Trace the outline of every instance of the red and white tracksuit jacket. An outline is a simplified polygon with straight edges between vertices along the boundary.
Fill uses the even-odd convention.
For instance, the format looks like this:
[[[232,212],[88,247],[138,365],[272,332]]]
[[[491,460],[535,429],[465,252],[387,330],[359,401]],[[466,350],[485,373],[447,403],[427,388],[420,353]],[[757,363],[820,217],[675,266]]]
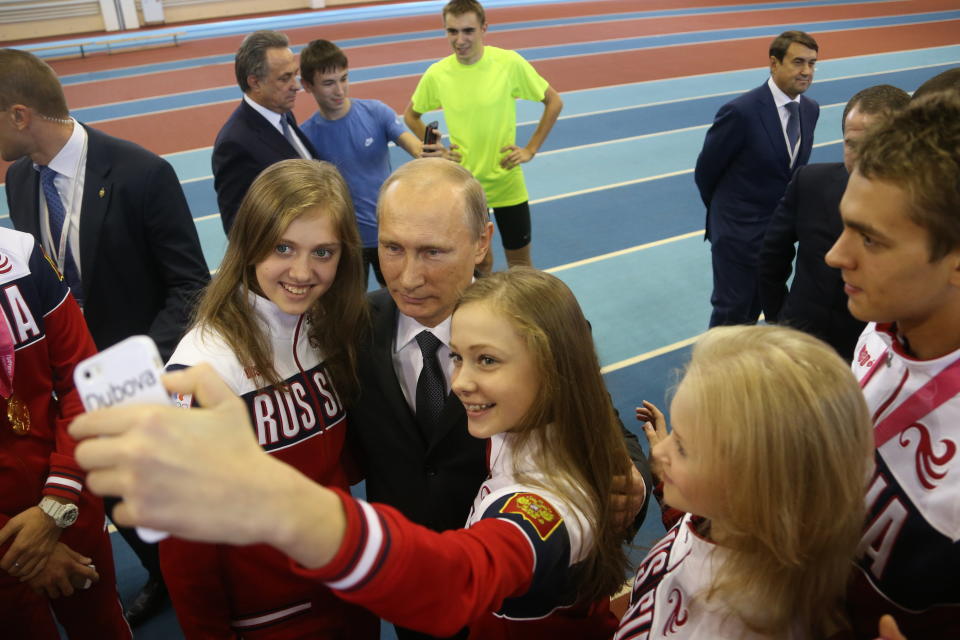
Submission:
[[[78,306],[61,278],[30,235],[0,227],[0,305],[15,342],[13,396],[26,404],[30,418],[30,430],[22,436],[15,433],[7,417],[7,400],[0,399],[0,527],[14,516],[39,503],[43,496],[58,496],[75,502],[79,508],[79,519],[60,534],[59,542],[92,559],[101,581],[71,596],[50,600],[33,592],[26,584],[0,570],[0,633],[6,638],[60,638],[49,611],[51,607],[71,638],[131,638],[117,595],[113,561],[102,501],[83,487],[85,475],[73,458],[76,442],[68,435],[67,425],[84,410],[73,383],[74,365],[97,352]],[[14,537],[0,547],[0,557],[7,552]]]
[[[265,544],[241,547],[196,543],[172,538],[160,542],[161,567],[182,628],[188,639],[215,638],[379,638],[379,621],[368,612],[337,599],[323,584],[294,572],[286,556]],[[266,298],[251,294],[251,303],[270,339],[276,370],[288,386],[286,392],[269,387],[259,388],[222,338],[195,326],[185,335],[172,356],[167,368],[177,369],[207,361],[246,404],[260,444],[267,452],[291,465],[316,482],[348,491],[347,477],[341,462],[348,417],[318,352],[309,343],[306,317],[286,314]],[[193,399],[186,396],[182,404],[189,407]]]
[[[325,567],[315,570],[295,567],[301,575],[326,582],[341,598],[363,605],[391,622],[432,635],[448,636],[469,625],[471,639],[517,639],[530,640],[566,638],[591,639],[609,638],[617,626],[606,599],[589,607],[571,607],[576,595],[575,568],[593,545],[590,528],[578,508],[544,489],[516,481],[509,434],[499,434],[490,439],[490,477],[480,488],[465,529],[437,533],[407,520],[392,507],[355,500],[339,491],[347,516],[347,532],[337,556]],[[535,477],[543,477],[521,461],[521,467]]]
[[[858,555],[854,581],[848,593],[850,611],[858,637],[875,639],[878,619],[883,613],[892,613],[907,638],[960,638],[960,451],[960,394],[909,424],[876,450],[876,467],[867,492],[868,516]],[[867,381],[862,387],[876,426],[936,375],[960,359],[960,350],[932,360],[918,360],[907,353],[893,326],[869,324],[861,336],[855,352],[853,371],[858,379]]]
[[[761,640],[769,637],[752,632],[719,601],[705,601],[702,596],[709,588],[717,568],[724,559],[724,549],[697,533],[696,526],[703,519],[686,512],[660,541],[656,543],[639,566],[631,593],[630,604],[621,621],[614,640],[637,640],[672,639],[681,640],[735,638],[745,640]],[[788,638],[801,638],[801,634],[795,633]]]

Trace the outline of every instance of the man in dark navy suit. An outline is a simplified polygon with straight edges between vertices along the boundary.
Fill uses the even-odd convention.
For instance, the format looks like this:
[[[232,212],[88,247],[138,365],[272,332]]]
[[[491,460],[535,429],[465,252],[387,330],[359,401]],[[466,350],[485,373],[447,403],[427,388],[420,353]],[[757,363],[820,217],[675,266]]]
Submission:
[[[854,95],[846,105],[842,118],[844,162],[811,164],[798,169],[773,215],[765,235],[760,257],[760,296],[766,321],[790,325],[819,337],[830,344],[847,360],[852,360],[854,348],[866,323],[851,316],[840,271],[825,264],[825,255],[843,231],[839,205],[857,157],[857,146],[867,129],[881,118],[905,106],[910,100],[909,93],[890,85],[879,85],[862,90]],[[796,272],[788,294],[787,285],[795,253],[793,244],[798,242]]]
[[[255,178],[263,169],[281,160],[295,158],[317,158],[317,152],[298,127],[291,112],[301,87],[298,79],[299,65],[284,34],[273,31],[256,31],[244,39],[235,57],[235,72],[238,84],[244,94],[240,104],[218,133],[213,150],[212,163],[215,188],[224,231],[228,233],[244,195]]]
[[[0,49],[0,157],[14,162],[7,171],[6,190],[11,220],[18,230],[32,234],[59,268],[77,300],[82,302],[84,318],[99,350],[133,335],[146,333],[156,342],[163,359],[169,357],[188,324],[195,298],[210,279],[197,231],[176,173],[167,161],[139,146],[85,126],[70,117],[60,82],[50,67],[28,52]],[[156,546],[143,543],[132,529],[119,529],[149,573],[149,580],[125,613],[132,626],[144,621],[166,602],[166,592],[160,572]],[[117,501],[107,500],[108,513]]]
[[[770,48],[770,77],[767,82],[720,107],[708,132],[696,164],[695,179],[702,199],[707,208],[706,237],[711,243],[713,274],[712,312],[710,326],[756,322],[761,309],[757,273],[759,251],[768,222],[794,171],[809,160],[819,109],[817,102],[801,96],[812,83],[818,52],[817,41],[802,31],[786,31],[772,41]]]

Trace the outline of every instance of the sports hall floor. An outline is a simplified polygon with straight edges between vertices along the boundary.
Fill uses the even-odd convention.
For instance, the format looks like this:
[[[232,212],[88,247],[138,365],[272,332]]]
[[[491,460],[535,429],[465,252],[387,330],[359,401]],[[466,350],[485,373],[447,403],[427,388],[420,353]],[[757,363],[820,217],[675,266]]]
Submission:
[[[811,32],[820,43],[820,59],[810,95],[822,105],[812,162],[840,160],[840,115],[847,98],[864,87],[887,82],[911,92],[928,77],[960,63],[960,0],[802,0],[775,2],[756,0],[488,0],[488,44],[519,50],[563,96],[566,107],[542,151],[524,168],[533,205],[533,263],[562,277],[575,291],[592,325],[606,380],[622,418],[634,430],[633,407],[646,398],[666,408],[668,393],[694,339],[705,330],[709,316],[710,268],[708,246],[703,241],[704,212],[691,173],[704,135],[719,105],[765,80],[768,41],[787,28]],[[179,46],[50,61],[62,79],[74,117],[114,135],[132,140],[166,157],[174,165],[187,195],[209,267],[215,271],[225,247],[212,184],[210,157],[215,134],[240,99],[232,71],[233,54],[244,34],[263,27],[287,32],[295,51],[316,37],[336,41],[351,58],[351,96],[382,99],[400,113],[428,64],[449,53],[439,15],[443,2],[429,1],[297,13],[156,29],[186,33]],[[144,581],[143,572],[119,536],[113,536],[122,598],[131,599]],[[181,637],[170,609],[135,633],[139,640]],[[518,104],[518,141],[527,141],[540,115],[540,104]],[[641,548],[653,542],[662,532],[655,506],[635,541]],[[306,119],[315,109],[309,94],[299,96],[297,120]],[[0,197],[0,223],[10,225],[5,199]],[[505,266],[499,240],[495,239],[497,268]],[[407,160],[402,151],[394,149],[394,166]]]

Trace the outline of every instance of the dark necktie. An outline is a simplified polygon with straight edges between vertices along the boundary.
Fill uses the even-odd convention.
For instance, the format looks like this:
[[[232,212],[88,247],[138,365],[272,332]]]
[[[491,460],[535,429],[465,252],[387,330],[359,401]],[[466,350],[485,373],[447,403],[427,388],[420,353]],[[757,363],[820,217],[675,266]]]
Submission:
[[[437,357],[437,352],[442,343],[435,335],[428,331],[421,331],[416,337],[423,359],[423,366],[417,382],[416,393],[416,413],[418,421],[428,439],[439,423],[439,419],[445,402],[446,393],[445,388],[445,378]]]
[[[282,114],[281,117],[281,126],[283,134],[295,151],[299,156],[304,157],[300,146],[297,141],[295,132],[293,131],[288,122],[286,114]]]
[[[784,106],[789,111],[789,115],[786,126],[786,133],[789,145],[788,154],[792,158],[794,150],[800,137],[799,102],[791,101]]]
[[[58,255],[63,227],[66,215],[62,201],[54,183],[54,178],[59,174],[47,166],[40,166],[41,187],[47,204],[50,230],[55,259],[59,257]],[[83,301],[83,295],[79,273],[70,248],[68,231],[67,243],[63,268],[66,281],[78,303],[82,305]]]

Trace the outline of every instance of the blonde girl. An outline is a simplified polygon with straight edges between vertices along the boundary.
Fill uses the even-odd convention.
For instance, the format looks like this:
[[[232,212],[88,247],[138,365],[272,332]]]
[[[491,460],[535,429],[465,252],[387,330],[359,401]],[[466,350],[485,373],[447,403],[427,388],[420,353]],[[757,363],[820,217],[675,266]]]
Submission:
[[[343,402],[356,391],[356,348],[366,318],[359,239],[347,186],[331,164],[298,159],[276,163],[258,175],[240,206],[219,271],[202,297],[194,324],[170,358],[169,370],[209,363],[245,403],[257,443],[274,458],[285,461],[316,482],[348,490],[347,476],[341,463],[347,422]],[[371,614],[337,600],[327,588],[292,572],[287,558],[268,546],[228,547],[171,539],[161,542],[161,567],[186,638],[378,637],[377,623]],[[249,437],[249,426],[235,425]]]
[[[779,327],[726,327],[710,330],[697,343],[671,406],[672,430],[668,435],[663,415],[649,402],[637,411],[651,444],[655,469],[663,484],[663,502],[685,515],[651,551],[638,570],[628,610],[616,638],[823,638],[838,628],[841,600],[863,523],[865,486],[871,458],[870,419],[859,387],[848,367],[827,345],[801,332]]]

